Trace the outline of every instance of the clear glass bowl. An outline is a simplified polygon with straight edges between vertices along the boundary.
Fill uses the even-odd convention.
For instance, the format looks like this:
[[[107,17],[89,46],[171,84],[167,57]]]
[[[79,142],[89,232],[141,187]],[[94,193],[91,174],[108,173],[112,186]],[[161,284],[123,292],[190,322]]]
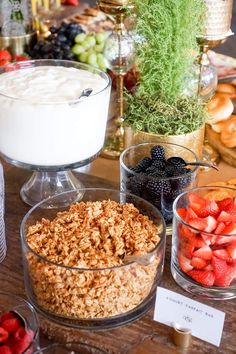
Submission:
[[[228,299],[236,297],[236,259],[234,249],[236,248],[236,209],[234,215],[225,213],[224,208],[221,215],[221,210],[223,203],[227,211],[226,201],[233,201],[236,194],[236,190],[226,187],[211,187],[203,186],[183,193],[174,200],[173,209],[174,214],[173,221],[171,271],[176,282],[185,290],[193,294],[212,299]],[[217,201],[217,207],[214,202],[211,205],[211,212],[213,216],[205,216],[205,212],[206,208],[203,203],[198,201],[198,197],[213,201]],[[235,221],[221,221],[228,218]],[[217,210],[218,204],[222,206]],[[225,202],[218,203],[223,200]]]
[[[111,81],[108,75],[97,68],[77,62],[62,60],[47,60],[43,59],[20,62],[7,65],[0,68],[0,84],[5,76],[11,75],[14,84],[14,74],[23,71],[27,75],[34,75],[33,69],[46,70],[57,68],[59,77],[55,84],[59,86],[61,77],[68,74],[60,70],[69,69],[78,71],[78,77],[82,75],[93,75],[88,78],[88,87],[93,85],[93,76],[103,82],[100,92],[91,93],[89,97],[69,100],[68,95],[63,91],[64,97],[51,97],[52,83],[50,72],[45,72],[44,80],[40,84],[45,87],[45,97],[30,96],[28,98],[22,95],[17,86],[15,95],[4,94],[4,85],[1,86],[0,99],[1,110],[0,115],[0,153],[12,164],[21,167],[41,171],[55,171],[78,168],[87,164],[99,153],[103,146],[104,142],[110,96]],[[81,90],[73,81],[70,75],[67,82],[75,85],[74,90],[81,94]],[[67,86],[67,91],[74,89]],[[64,81],[62,85],[69,85]]]
[[[24,324],[26,330],[28,334],[32,339],[32,341],[22,354],[30,354],[37,349],[38,345],[39,327],[37,316],[35,311],[31,304],[22,298],[13,294],[5,292],[0,292],[0,316],[8,312],[14,311],[19,318]],[[1,353],[1,346],[0,351]]]
[[[158,142],[156,143],[145,143],[132,146],[124,150],[120,158],[120,188],[122,192],[134,194],[147,200],[158,208],[161,212],[167,224],[171,223],[173,215],[172,208],[173,202],[176,197],[184,191],[195,186],[196,182],[197,170],[196,166],[187,167],[192,169],[187,174],[171,177],[165,177],[155,176],[142,171],[137,173],[131,169],[138,165],[139,161],[146,157],[150,157],[150,151],[154,146],[159,145],[163,147],[165,152],[165,158],[167,159],[174,156],[183,158],[187,162],[197,162],[198,160],[194,152],[183,146],[169,143]]]
[[[100,329],[118,326],[131,321],[143,315],[151,306],[155,295],[155,291],[162,278],[165,248],[165,223],[159,211],[151,204],[141,198],[114,190],[94,188],[63,193],[41,202],[30,210],[23,219],[21,226],[21,236],[23,255],[26,293],[29,299],[36,309],[50,319],[67,326],[86,328]],[[27,238],[28,228],[43,218],[53,220],[59,211],[65,210],[65,208],[44,209],[44,203],[60,204],[60,199],[70,199],[73,194],[81,196],[78,201],[88,202],[103,201],[114,201],[120,204],[131,203],[144,215],[148,216],[157,227],[160,241],[157,245],[151,246],[152,250],[142,258],[131,259],[126,257],[127,247],[120,252],[122,261],[118,266],[98,268],[89,268],[85,266],[75,267],[67,266],[50,261],[35,252],[29,245]],[[79,250],[85,247],[83,242],[88,243],[86,251],[89,255],[96,247],[84,240],[80,245]],[[115,242],[119,250],[119,235],[115,233],[115,241],[107,241],[104,243]],[[98,235],[98,243],[104,234],[98,227]],[[133,216],[128,212],[124,218],[133,220]],[[96,252],[91,257],[95,260],[100,258],[97,256]],[[108,259],[114,255],[109,253]],[[65,234],[61,233],[62,239]],[[112,227],[115,226],[112,220]],[[132,234],[137,235],[138,231]]]
[[[67,343],[64,345],[55,343],[55,344],[50,345],[35,352],[34,354],[106,354],[104,351],[94,346],[88,345],[90,344],[80,343]]]
[[[51,60],[41,59],[14,63],[0,67],[0,153],[5,160],[16,166],[34,171],[31,177],[23,186],[20,193],[24,202],[32,206],[50,196],[74,189],[83,188],[83,184],[70,170],[85,166],[95,159],[103,148],[110,100],[111,80],[107,74],[97,68],[77,62],[62,60]],[[93,88],[93,92],[87,97],[80,97],[83,87]],[[32,81],[32,77],[38,70],[42,70],[42,79],[38,76]],[[5,81],[10,82],[10,89],[5,87]],[[27,80],[22,80],[22,71]],[[30,82],[36,82],[32,89]],[[13,85],[16,93],[11,93]],[[59,70],[56,74],[51,70]],[[11,81],[6,79],[12,76]],[[77,83],[82,82],[82,87]],[[80,81],[77,77],[83,77]],[[65,89],[59,92],[59,88]]]

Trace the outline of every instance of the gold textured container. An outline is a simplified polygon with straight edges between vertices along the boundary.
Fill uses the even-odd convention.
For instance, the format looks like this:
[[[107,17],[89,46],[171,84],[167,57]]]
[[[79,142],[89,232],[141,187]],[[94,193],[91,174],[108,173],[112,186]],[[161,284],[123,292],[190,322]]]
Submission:
[[[149,133],[141,131],[134,131],[132,128],[128,127],[125,128],[125,147],[142,143],[155,142],[153,143],[164,142],[173,143],[187,147],[195,153],[199,159],[201,159],[203,150],[204,139],[205,135],[205,126],[203,126],[197,130],[187,134],[181,135],[161,135]]]
[[[13,55],[21,55],[31,49],[37,41],[37,32],[35,31],[28,34],[20,36],[6,37],[8,36],[4,37],[0,36],[0,49],[6,49]]]
[[[201,34],[205,37],[212,36],[219,38],[226,37],[230,30],[232,14],[233,0],[205,0],[205,2],[207,9],[205,21],[204,33]]]

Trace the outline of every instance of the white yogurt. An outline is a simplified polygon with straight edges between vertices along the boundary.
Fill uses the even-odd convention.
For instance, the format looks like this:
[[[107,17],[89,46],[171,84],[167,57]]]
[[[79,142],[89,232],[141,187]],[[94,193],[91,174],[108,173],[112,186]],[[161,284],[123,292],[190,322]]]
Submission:
[[[110,95],[110,89],[107,81],[98,75],[84,70],[59,66],[38,66],[38,67],[22,69],[5,73],[0,75],[0,152],[8,158],[22,163],[39,166],[61,166],[75,163],[90,158],[102,148],[104,141]],[[82,91],[87,88],[92,88],[93,92],[89,97],[83,98],[76,102]]]

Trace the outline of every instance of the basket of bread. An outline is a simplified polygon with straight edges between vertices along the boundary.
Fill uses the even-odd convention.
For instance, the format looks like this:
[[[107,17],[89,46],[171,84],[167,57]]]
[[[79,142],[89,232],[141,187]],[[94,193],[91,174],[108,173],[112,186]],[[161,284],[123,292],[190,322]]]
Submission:
[[[220,82],[217,86],[216,93],[208,103],[208,107],[207,105],[209,116],[208,122],[206,129],[206,133],[208,141],[220,154],[223,160],[224,160],[232,166],[236,166],[236,114],[234,114],[234,105],[236,101],[236,80],[233,80],[229,82]]]

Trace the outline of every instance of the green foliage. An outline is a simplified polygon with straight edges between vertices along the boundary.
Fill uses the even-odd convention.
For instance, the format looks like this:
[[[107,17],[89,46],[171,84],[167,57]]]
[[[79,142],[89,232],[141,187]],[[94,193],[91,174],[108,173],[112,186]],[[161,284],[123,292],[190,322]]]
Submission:
[[[186,134],[195,130],[201,127],[205,121],[206,115],[205,106],[194,97],[191,98],[187,97],[182,97],[174,104],[169,104],[158,99],[157,96],[146,95],[138,93],[138,94],[128,96],[129,103],[126,108],[126,124],[133,127],[134,129],[150,133],[165,135],[173,135]]]
[[[201,104],[197,98],[183,98],[182,95],[188,74],[191,70],[193,63],[193,50],[197,50],[196,35],[200,32],[205,6],[203,0],[135,0],[137,8],[137,22],[136,31],[139,36],[144,39],[143,43],[137,46],[137,63],[140,74],[140,84],[134,96],[127,94],[127,109],[126,114],[128,123],[138,125],[143,130],[155,132],[153,122],[156,121],[156,129],[158,133],[165,134],[176,134],[178,130],[183,133],[192,131],[203,123],[204,119],[202,115],[203,111]],[[176,113],[174,119],[169,119],[174,112]],[[168,117],[168,123],[164,122],[164,116]],[[177,117],[181,117],[181,122],[176,122]],[[188,112],[188,101],[189,102],[189,109],[196,111]],[[135,121],[129,114],[136,116]],[[151,107],[146,106],[148,101]],[[181,116],[181,109],[184,110]],[[139,124],[136,122],[138,117]]]

